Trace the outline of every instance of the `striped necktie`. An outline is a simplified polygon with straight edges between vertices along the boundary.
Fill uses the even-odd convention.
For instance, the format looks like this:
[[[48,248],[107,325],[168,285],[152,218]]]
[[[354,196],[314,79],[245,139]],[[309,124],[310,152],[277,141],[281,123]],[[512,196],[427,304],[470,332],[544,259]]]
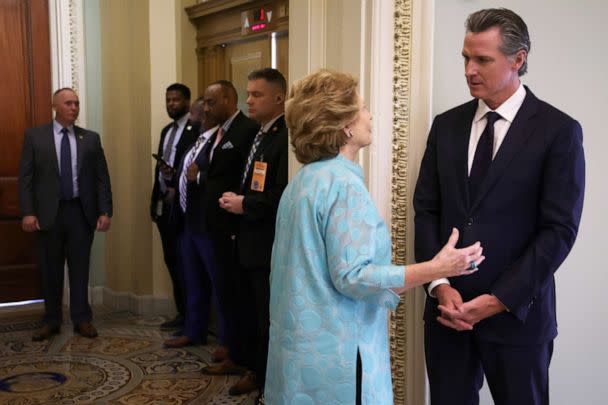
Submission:
[[[205,139],[202,134],[197,138],[195,143],[187,157],[184,161],[184,163],[179,181],[179,200],[181,208],[184,213],[186,212],[187,202],[187,180],[186,176],[188,168],[194,161],[198,154],[197,152],[201,146],[201,143],[205,142]],[[208,139],[206,144],[202,146],[203,152],[207,146],[209,139]]]
[[[255,138],[251,147],[250,151],[241,180],[241,188],[242,190],[246,180],[254,157],[258,147],[265,133],[260,129]]]

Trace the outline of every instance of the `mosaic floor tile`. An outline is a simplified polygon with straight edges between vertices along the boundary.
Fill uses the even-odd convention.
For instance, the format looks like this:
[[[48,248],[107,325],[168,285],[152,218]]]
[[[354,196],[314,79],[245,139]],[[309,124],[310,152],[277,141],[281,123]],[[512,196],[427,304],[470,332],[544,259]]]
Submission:
[[[169,337],[169,333],[160,331],[158,326],[167,319],[160,317],[141,317],[125,311],[113,312],[102,309],[94,309],[95,317],[93,321],[99,332],[99,338],[89,339],[74,334],[70,322],[64,322],[61,333],[44,342],[31,342],[31,336],[40,325],[40,313],[12,314],[3,311],[0,318],[0,405],[86,404],[115,405],[196,405],[200,404],[221,405],[252,405],[256,394],[232,397],[228,395],[228,388],[238,380],[240,376],[207,376],[200,373],[201,369],[211,363],[211,354],[217,346],[212,337],[209,345],[188,347],[179,349],[165,349],[161,343]]]

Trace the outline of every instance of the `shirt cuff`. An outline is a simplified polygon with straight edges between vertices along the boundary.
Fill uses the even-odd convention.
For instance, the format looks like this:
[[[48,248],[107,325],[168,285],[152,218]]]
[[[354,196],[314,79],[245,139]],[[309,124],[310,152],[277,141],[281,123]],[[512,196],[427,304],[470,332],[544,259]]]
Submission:
[[[432,293],[433,289],[439,285],[443,284],[447,284],[450,285],[450,283],[448,279],[446,278],[442,278],[433,281],[430,283],[427,289],[429,296],[433,297],[431,298],[436,298],[436,296]]]

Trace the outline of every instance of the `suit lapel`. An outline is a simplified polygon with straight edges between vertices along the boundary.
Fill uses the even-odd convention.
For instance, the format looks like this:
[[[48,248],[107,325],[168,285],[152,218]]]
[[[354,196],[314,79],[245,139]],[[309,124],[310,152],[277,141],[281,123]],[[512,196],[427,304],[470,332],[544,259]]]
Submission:
[[[208,170],[210,163],[209,159],[210,155],[210,150],[217,136],[217,129],[208,139],[205,143],[201,150],[200,154],[203,156],[202,165],[200,168],[201,173],[202,172]]]
[[[83,152],[84,132],[81,127],[74,126],[74,130],[76,143],[77,163],[77,173],[79,174],[82,167],[83,159]]]
[[[243,115],[241,111],[239,111],[239,112],[234,119],[231,124],[228,130],[224,133],[223,137],[220,141],[216,148],[214,153],[218,151],[217,150],[221,149],[223,145],[229,141],[233,132],[237,132],[238,126],[241,120],[242,115]]]
[[[468,180],[468,150],[473,118],[478,105],[477,100],[473,100],[466,105],[464,113],[458,115],[458,121],[455,126],[459,132],[455,134],[455,169],[456,177],[458,185],[458,190],[467,207],[470,203],[469,199]]]
[[[254,156],[254,160],[259,160],[259,156],[263,155],[265,149],[267,145],[271,143],[276,139],[276,135],[285,127],[285,123],[284,116],[280,116],[282,117],[278,118],[262,139],[258,147]],[[250,172],[252,169],[250,167]]]
[[[176,156],[181,157],[191,143],[193,136],[192,132],[193,130],[193,125],[189,120],[185,126],[180,137],[179,141],[176,146]]]
[[[51,159],[54,164],[53,165],[55,169],[58,176],[60,175],[59,164],[57,157],[57,151],[55,143],[55,139],[53,122],[51,122],[46,131],[45,143],[47,143],[47,147],[51,152]]]
[[[536,128],[535,122],[530,120],[536,113],[538,106],[538,99],[534,96],[530,90],[526,88],[527,93],[523,103],[515,117],[494,159],[486,176],[481,185],[478,193],[471,207],[471,211],[475,210],[487,193],[505,172],[510,163],[527,141]]]

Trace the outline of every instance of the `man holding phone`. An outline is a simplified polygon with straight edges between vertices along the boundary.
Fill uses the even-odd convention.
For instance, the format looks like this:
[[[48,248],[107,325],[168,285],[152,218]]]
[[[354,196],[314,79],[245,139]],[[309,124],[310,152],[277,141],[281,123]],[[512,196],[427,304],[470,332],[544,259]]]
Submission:
[[[153,157],[157,159],[150,209],[151,218],[157,225],[161,237],[164,259],[172,280],[175,303],[178,313],[175,318],[162,324],[161,329],[165,330],[182,329],[185,312],[185,301],[178,262],[177,247],[177,228],[171,217],[171,208],[174,203],[175,189],[169,184],[174,172],[174,166],[181,160],[184,153],[194,142],[198,136],[198,124],[193,124],[189,119],[190,99],[191,95],[189,87],[179,83],[175,83],[166,88],[166,112],[173,121],[162,129],[157,152]]]

